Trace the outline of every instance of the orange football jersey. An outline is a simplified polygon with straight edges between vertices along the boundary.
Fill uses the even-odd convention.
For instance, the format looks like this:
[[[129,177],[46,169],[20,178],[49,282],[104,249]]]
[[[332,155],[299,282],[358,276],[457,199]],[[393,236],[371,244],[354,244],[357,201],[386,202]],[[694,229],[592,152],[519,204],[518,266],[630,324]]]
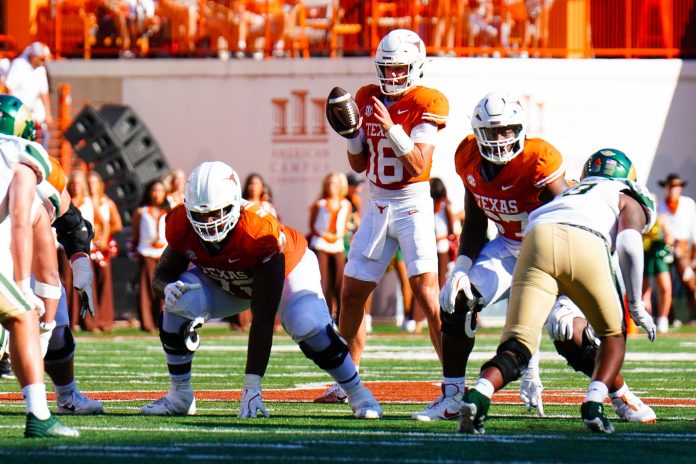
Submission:
[[[370,181],[381,188],[396,190],[402,188],[409,183],[429,180],[430,176],[431,164],[419,177],[412,177],[398,159],[383,131],[381,124],[375,116],[371,97],[383,98],[379,85],[367,85],[358,90],[355,100],[363,119],[363,123],[369,152],[369,158],[365,174]],[[421,86],[417,86],[393,103],[388,109],[393,122],[402,126],[407,135],[412,129],[422,123],[427,122],[436,124],[440,130],[445,127],[448,118],[449,108],[448,102],[445,96],[437,90]]]
[[[546,185],[565,175],[565,166],[560,152],[547,142],[537,138],[526,139],[523,151],[515,157],[489,182],[482,174],[482,158],[474,135],[469,135],[459,145],[455,154],[455,162],[456,170],[469,193],[473,195],[477,204],[496,225],[500,234],[512,240],[521,240],[523,231],[528,221],[528,214],[543,203],[540,196]]]
[[[204,246],[188,220],[184,205],[178,205],[166,215],[166,237],[169,247],[198,267],[209,277],[218,282],[224,290],[238,297],[247,299],[251,297],[254,273],[259,266],[278,253],[285,253],[285,272],[286,276],[295,268],[307,249],[306,239],[297,231],[280,223],[277,219],[260,207],[251,203],[243,201],[239,220],[229,234],[223,247],[217,254],[211,255]]]

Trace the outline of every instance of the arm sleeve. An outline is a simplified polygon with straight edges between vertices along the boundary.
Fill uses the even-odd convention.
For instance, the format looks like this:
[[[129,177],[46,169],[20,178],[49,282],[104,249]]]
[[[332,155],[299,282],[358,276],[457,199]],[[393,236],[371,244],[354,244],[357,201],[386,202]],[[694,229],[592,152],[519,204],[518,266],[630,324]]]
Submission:
[[[635,302],[641,299],[642,290],[644,259],[642,236],[636,229],[624,229],[617,234],[616,243],[616,249],[629,302]]]

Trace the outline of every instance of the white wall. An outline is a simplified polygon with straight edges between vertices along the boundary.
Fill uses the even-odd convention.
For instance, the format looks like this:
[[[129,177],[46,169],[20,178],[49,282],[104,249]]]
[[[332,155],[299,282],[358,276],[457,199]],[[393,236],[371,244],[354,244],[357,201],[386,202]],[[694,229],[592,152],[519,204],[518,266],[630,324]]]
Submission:
[[[203,60],[137,60],[83,61],[65,60],[51,63],[50,70],[54,82],[72,82],[74,101],[111,101],[132,106],[154,135],[171,165],[188,171],[201,161],[219,159],[230,163],[243,177],[250,172],[260,172],[273,189],[274,201],[284,222],[306,233],[308,207],[318,193],[322,176],[332,170],[348,171],[344,141],[327,128],[323,112],[323,100],[334,85],[354,92],[359,86],[376,80],[371,59],[355,59],[269,60],[264,62]],[[639,176],[653,190],[658,190],[656,180],[675,170],[687,179],[696,174],[696,161],[691,152],[695,144],[696,63],[676,60],[540,60],[436,58],[428,65],[424,84],[440,89],[450,100],[451,118],[447,128],[441,132],[432,174],[444,178],[455,206],[462,206],[463,188],[454,171],[453,153],[460,140],[470,132],[469,116],[476,102],[488,91],[500,89],[522,93],[527,101],[529,132],[547,139],[565,155],[570,178],[579,174],[583,160],[597,149],[610,146],[624,150],[636,162]],[[113,91],[113,78],[120,79],[120,89]],[[100,81],[112,83],[100,92]],[[283,126],[288,130],[286,135],[278,133]]]

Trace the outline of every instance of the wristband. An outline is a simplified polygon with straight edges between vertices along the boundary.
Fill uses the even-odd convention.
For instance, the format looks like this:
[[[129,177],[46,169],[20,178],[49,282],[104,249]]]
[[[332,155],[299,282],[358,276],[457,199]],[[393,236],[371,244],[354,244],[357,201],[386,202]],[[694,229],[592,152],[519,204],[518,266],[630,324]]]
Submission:
[[[61,286],[55,286],[47,284],[42,282],[36,281],[34,285],[34,292],[37,296],[49,299],[58,300],[60,299],[62,294],[61,290]]]
[[[410,152],[415,148],[415,144],[407,134],[406,134],[401,125],[397,124],[392,126],[385,134],[387,138],[391,143],[397,157],[401,157]]]
[[[358,136],[347,140],[347,151],[352,155],[358,155],[362,154],[363,150],[363,143],[361,138],[362,137]]]

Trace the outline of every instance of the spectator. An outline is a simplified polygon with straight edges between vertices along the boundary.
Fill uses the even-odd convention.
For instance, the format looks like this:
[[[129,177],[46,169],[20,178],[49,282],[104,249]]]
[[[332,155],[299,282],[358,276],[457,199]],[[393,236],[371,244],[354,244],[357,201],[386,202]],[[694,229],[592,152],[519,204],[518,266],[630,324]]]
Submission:
[[[262,59],[264,55],[262,48],[258,45],[259,39],[265,38],[266,21],[269,21],[271,39],[274,43],[273,48],[273,55],[279,57],[285,55],[285,48],[284,37],[286,21],[286,14],[282,0],[238,0],[233,3],[232,7],[234,14],[233,23],[238,29],[238,39],[236,56],[240,59],[244,57],[247,51],[247,41],[252,41],[254,59]]]
[[[693,268],[696,251],[694,244],[696,237],[696,203],[692,198],[681,195],[683,187],[687,185],[686,181],[682,180],[678,173],[671,173],[663,180],[658,181],[659,185],[665,189],[665,198],[658,203],[658,214],[672,235],[666,236],[666,243],[674,248],[674,266],[679,280],[686,290],[691,320],[696,324],[696,301],[694,293],[696,289],[696,275]]]
[[[344,246],[344,239],[352,211],[352,205],[346,198],[348,184],[346,176],[342,173],[330,173],[322,180],[322,189],[320,198],[312,205],[309,219],[310,233],[309,245],[315,252],[318,258],[322,289],[325,298],[330,312],[334,313],[334,320],[338,320],[340,312],[340,297],[345,263]]]
[[[100,175],[94,171],[90,171],[87,176],[87,183],[91,201],[94,206],[94,225],[95,236],[93,240],[93,247],[92,258],[97,264],[94,268],[97,292],[95,295],[99,310],[96,314],[96,327],[103,332],[111,332],[114,320],[113,287],[111,264],[111,259],[118,255],[118,247],[113,237],[122,230],[122,220],[116,204],[104,193],[104,183]]]
[[[50,101],[48,77],[45,64],[50,58],[50,50],[46,45],[39,42],[34,42],[25,48],[22,54],[12,61],[5,83],[9,93],[20,99],[30,109],[34,119],[35,128],[40,129],[38,141],[46,148],[48,144],[48,127],[53,121]]]
[[[167,193],[167,200],[171,208],[184,202],[184,194],[186,179],[184,171],[180,169],[173,169],[165,179],[164,183]]]
[[[243,198],[250,202],[261,206],[275,217],[278,217],[277,212],[270,200],[271,198],[271,191],[269,186],[264,181],[260,174],[256,173],[251,173],[246,177],[242,193]]]
[[[435,0],[435,11],[436,21],[433,32],[433,45],[438,56],[457,56],[454,50],[456,33],[458,18],[462,18],[464,4],[463,0]]]
[[[439,287],[442,288],[446,280],[448,265],[452,261],[457,249],[455,231],[455,216],[451,209],[451,205],[448,199],[446,186],[440,178],[432,178],[430,181],[430,191],[434,204],[436,238],[438,255],[438,273]]]
[[[139,302],[139,314],[142,330],[153,333],[157,332],[157,321],[162,308],[162,298],[153,290],[152,281],[156,266],[167,244],[165,236],[165,218],[170,208],[169,204],[166,199],[166,192],[163,182],[156,180],[147,185],[140,207],[134,213],[132,221],[132,234],[129,246],[130,255],[137,257],[139,268],[140,281]]]
[[[501,20],[500,16],[495,14],[493,0],[474,0],[471,6],[471,10],[468,16],[469,26],[469,31],[468,46],[473,47],[490,48],[495,47],[497,42]]]
[[[644,235],[644,270],[643,293],[642,298],[646,305],[646,309],[657,319],[657,332],[666,333],[669,327],[669,315],[672,304],[672,287],[671,276],[668,262],[673,260],[670,247],[666,244],[666,238],[669,234],[662,223],[662,219],[658,219],[650,231]],[[651,279],[653,279],[658,290],[657,297],[657,310],[652,310],[652,290]]]
[[[60,275],[64,280],[63,284],[66,289],[66,295],[70,318],[71,327],[74,332],[79,327],[86,331],[93,332],[98,330],[94,319],[89,314],[83,319],[80,318],[80,297],[77,291],[73,288],[72,279],[72,272],[66,269],[70,267],[65,253],[60,253],[62,262]],[[79,209],[84,219],[92,224],[95,222],[95,210],[90,196],[85,174],[80,170],[73,170],[68,178],[67,189],[72,199],[74,206]],[[97,270],[94,262],[95,257],[92,253],[91,259],[93,275],[97,275]],[[94,302],[95,316],[100,313],[98,297]],[[93,295],[98,295],[98,290],[96,286],[96,279],[93,280]],[[94,254],[94,242],[92,252]]]

